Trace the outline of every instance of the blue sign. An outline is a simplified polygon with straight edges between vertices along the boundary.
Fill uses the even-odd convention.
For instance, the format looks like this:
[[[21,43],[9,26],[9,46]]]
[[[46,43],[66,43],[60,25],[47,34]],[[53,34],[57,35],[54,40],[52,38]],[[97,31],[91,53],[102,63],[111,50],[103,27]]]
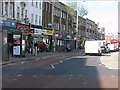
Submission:
[[[0,19],[0,27],[2,27],[3,23],[3,19],[1,17]]]
[[[8,21],[10,20],[5,20],[3,23],[4,26],[15,27],[16,27],[16,22]]]

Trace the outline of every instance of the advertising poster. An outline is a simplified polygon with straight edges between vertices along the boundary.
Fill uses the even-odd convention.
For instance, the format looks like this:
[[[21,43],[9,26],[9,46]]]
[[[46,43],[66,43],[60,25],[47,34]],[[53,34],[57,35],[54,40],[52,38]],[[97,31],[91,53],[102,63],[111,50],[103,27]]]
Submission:
[[[15,45],[19,45],[20,43],[20,39],[21,35],[13,35],[13,44]]]
[[[22,40],[22,51],[25,51],[25,40]]]
[[[20,55],[20,46],[13,46],[13,55]]]

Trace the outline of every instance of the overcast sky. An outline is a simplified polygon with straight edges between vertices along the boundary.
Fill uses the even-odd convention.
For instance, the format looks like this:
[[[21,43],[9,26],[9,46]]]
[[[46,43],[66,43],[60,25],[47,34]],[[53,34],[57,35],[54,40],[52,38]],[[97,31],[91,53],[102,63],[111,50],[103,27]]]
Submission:
[[[87,18],[88,18],[96,22],[96,23],[99,22],[99,26],[101,27],[105,27],[106,33],[112,33],[117,34],[118,30],[118,0],[110,0],[106,1],[102,0],[95,0],[97,1],[93,0],[86,0],[86,2],[82,2],[82,3],[88,10],[88,15],[84,17]],[[59,0],[61,1],[63,1],[61,0]],[[64,1],[66,0],[63,0]]]

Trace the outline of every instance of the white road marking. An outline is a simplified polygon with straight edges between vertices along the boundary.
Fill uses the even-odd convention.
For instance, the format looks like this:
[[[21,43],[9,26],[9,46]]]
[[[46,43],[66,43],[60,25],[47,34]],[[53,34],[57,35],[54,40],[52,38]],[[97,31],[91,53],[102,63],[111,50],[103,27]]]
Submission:
[[[36,75],[33,75],[33,77],[36,77]]]
[[[63,63],[62,59],[61,61],[60,59],[60,63]]]
[[[53,64],[52,63],[51,66],[54,70],[55,68]]]
[[[20,64],[24,64],[25,62],[24,61]]]
[[[21,75],[16,75],[19,76],[23,76]]]

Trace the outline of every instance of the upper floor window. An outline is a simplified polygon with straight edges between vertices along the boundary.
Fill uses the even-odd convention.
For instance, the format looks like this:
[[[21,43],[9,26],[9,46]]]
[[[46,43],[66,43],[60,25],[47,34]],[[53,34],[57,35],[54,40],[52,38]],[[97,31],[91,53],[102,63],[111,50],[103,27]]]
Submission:
[[[41,23],[41,16],[39,16],[39,26]]]
[[[46,1],[46,12],[48,9],[48,3]]]
[[[34,6],[34,1],[32,0],[32,6]]]
[[[31,23],[35,22],[34,21],[34,14],[31,14]]]
[[[24,8],[21,8],[21,18],[23,21],[24,15]]]
[[[17,7],[17,19],[21,18],[20,17],[20,9],[21,8]]]
[[[49,5],[49,11],[50,13],[51,5],[52,4],[47,4]]]
[[[8,2],[5,2],[5,15],[8,16]]]
[[[39,2],[39,7],[41,10],[41,2]]]
[[[42,6],[42,10],[45,10],[45,2],[43,2]]]
[[[27,10],[25,10],[25,18],[27,18]]]
[[[38,8],[38,4],[36,0],[36,8]]]
[[[35,24],[37,24],[37,16],[36,14],[35,20]]]
[[[13,17],[13,4],[14,3],[10,2],[10,17]]]

